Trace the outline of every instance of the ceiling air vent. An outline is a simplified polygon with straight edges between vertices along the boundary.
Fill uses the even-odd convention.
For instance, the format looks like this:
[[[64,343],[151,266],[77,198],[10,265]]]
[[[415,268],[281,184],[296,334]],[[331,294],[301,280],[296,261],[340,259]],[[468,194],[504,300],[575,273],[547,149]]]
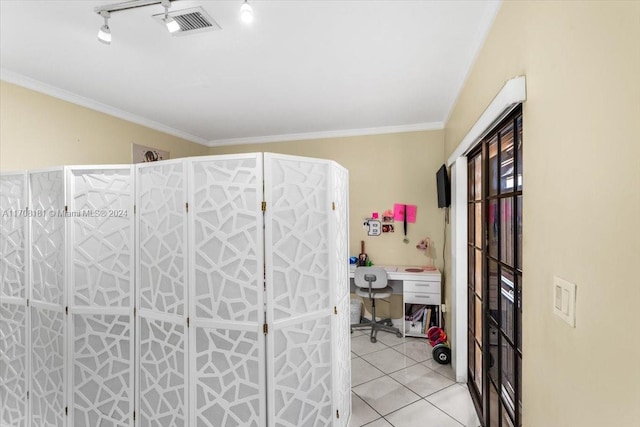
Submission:
[[[209,31],[220,30],[221,28],[207,13],[202,7],[196,7],[187,9],[170,11],[168,15],[174,19],[180,26],[180,30],[172,34],[174,35],[186,35]],[[162,13],[152,16],[155,20],[164,25],[163,19],[165,15]]]

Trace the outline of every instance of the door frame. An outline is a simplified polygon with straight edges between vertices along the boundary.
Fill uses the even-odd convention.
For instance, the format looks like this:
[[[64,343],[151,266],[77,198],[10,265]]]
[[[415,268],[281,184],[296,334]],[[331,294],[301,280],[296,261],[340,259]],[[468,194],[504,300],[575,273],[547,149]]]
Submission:
[[[456,382],[467,383],[468,352],[467,339],[468,320],[467,311],[467,267],[468,263],[467,248],[468,231],[467,226],[467,155],[482,139],[496,125],[509,115],[513,110],[526,101],[526,76],[518,76],[507,81],[447,160],[447,166],[451,168],[451,200],[452,218],[451,229],[452,241],[450,252],[452,262],[451,273],[451,300],[451,318],[452,326],[449,332],[452,348],[452,366],[454,370]]]

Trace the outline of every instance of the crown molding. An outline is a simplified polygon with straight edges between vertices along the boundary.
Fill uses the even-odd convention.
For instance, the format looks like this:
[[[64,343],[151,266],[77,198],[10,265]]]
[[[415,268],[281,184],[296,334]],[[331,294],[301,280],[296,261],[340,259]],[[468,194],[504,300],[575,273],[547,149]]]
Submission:
[[[412,132],[420,131],[439,130],[444,129],[444,122],[430,122],[405,125],[372,128],[352,129],[303,133],[287,134],[264,136],[211,140],[206,144],[210,147],[214,147],[234,145],[259,144],[276,142],[299,141],[345,137],[362,136],[384,134]]]
[[[13,84],[84,107],[118,118],[161,132],[196,143],[202,145],[208,146],[208,140],[173,128],[146,118],[138,116],[123,110],[119,109],[62,89],[3,68],[0,68],[0,80]]]

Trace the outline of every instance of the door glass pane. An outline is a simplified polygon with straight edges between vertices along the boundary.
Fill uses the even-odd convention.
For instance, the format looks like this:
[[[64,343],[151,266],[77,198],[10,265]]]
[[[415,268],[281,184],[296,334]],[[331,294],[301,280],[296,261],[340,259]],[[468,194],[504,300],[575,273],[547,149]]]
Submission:
[[[522,352],[522,277],[519,273],[516,276],[516,307],[517,311],[516,332],[516,344],[518,349]]]
[[[473,380],[475,372],[475,356],[474,352],[475,348],[475,343],[473,335],[469,331],[468,336],[468,365],[469,375],[470,375],[472,380]]]
[[[491,140],[488,145],[489,165],[489,172],[488,176],[489,180],[489,195],[491,196],[497,194],[498,190],[498,140],[496,134]]]
[[[474,169],[474,161],[473,159],[469,159],[468,168],[468,175],[467,179],[468,181],[468,201],[473,201],[475,198],[475,184],[474,180],[475,176]]]
[[[473,203],[469,203],[468,206],[468,241],[471,245],[475,243],[475,204]]]
[[[513,272],[509,271],[506,267],[501,267],[501,291],[500,295],[501,307],[501,327],[512,342],[514,338],[513,334],[514,332],[514,306],[515,294],[514,277]]]
[[[500,257],[501,261],[512,267],[513,263],[514,248],[513,243],[514,239],[513,226],[513,198],[510,197],[500,200],[501,229],[500,238],[501,244],[500,248],[501,252]]]
[[[475,303],[475,294],[471,288],[469,288],[468,291],[468,315],[469,329],[473,334],[475,330],[475,309],[474,311]]]
[[[482,156],[478,155],[475,159],[474,174],[475,190],[474,192],[476,201],[482,199]]]
[[[501,412],[502,412],[502,427],[514,427],[514,423],[512,421],[508,412],[504,410],[504,407]]]
[[[523,229],[522,218],[522,205],[523,199],[521,195],[517,197],[516,231],[517,235],[516,237],[517,241],[517,260],[516,265],[518,269],[522,270],[522,233]]]
[[[517,120],[518,147],[517,152],[517,190],[522,190],[523,178],[523,142],[522,119],[521,115]]]
[[[500,132],[500,147],[501,151],[500,158],[500,189],[501,193],[510,192],[514,190],[514,140],[513,125],[511,123]]]
[[[493,427],[497,427],[500,425],[499,414],[499,396],[495,387],[493,383],[490,381],[489,390],[489,426]]]
[[[475,343],[475,373],[474,377],[475,383],[480,395],[484,394],[483,393],[482,384],[482,377],[483,379],[482,370],[482,350],[477,341]]]
[[[476,247],[481,248],[483,247],[482,234],[482,202],[475,203],[475,243]]]
[[[479,297],[475,297],[475,335],[478,342],[482,343],[482,327],[483,323],[482,308],[482,301]]]
[[[489,255],[497,259],[498,257],[498,206],[498,201],[495,199],[489,201],[488,224],[487,223],[488,231],[488,237]]]
[[[498,354],[499,332],[492,322],[489,322],[489,362],[489,375],[494,381],[498,382],[498,361],[499,363]]]
[[[468,247],[468,285],[473,289],[475,286],[475,249],[472,247]]]
[[[502,340],[502,358],[501,362],[502,366],[502,375],[501,396],[506,409],[512,414],[514,414],[515,406],[515,368],[514,349],[504,340]]]
[[[483,270],[482,257],[482,251],[475,249],[475,282],[476,286],[474,288],[477,295],[481,296],[482,286],[482,274]]]
[[[498,282],[498,266],[497,262],[489,260],[488,264],[489,268],[488,285],[488,292],[489,312],[490,316],[498,322],[499,320],[499,309],[498,302],[499,300],[498,296],[500,292]]]

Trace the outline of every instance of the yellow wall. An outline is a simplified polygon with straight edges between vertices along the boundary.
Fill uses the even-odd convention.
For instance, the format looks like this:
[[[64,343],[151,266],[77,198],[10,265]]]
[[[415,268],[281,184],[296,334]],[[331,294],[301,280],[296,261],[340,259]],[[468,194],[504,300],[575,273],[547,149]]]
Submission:
[[[524,214],[523,367],[524,427],[632,426],[640,421],[640,276],[636,268],[640,257],[640,20],[640,2],[539,2],[504,2],[445,129],[445,150],[448,157],[507,79],[519,75],[527,75],[527,100],[523,107],[524,125]],[[552,281],[554,274],[577,284],[576,328],[572,328],[552,314]]]
[[[424,131],[418,132],[286,142],[217,147],[211,148],[210,154],[223,154],[247,152],[271,152],[335,160],[350,171],[350,254],[357,256],[360,251],[360,241],[364,240],[366,251],[376,265],[426,265],[427,259],[415,246],[424,236],[429,236],[434,244],[437,255],[436,266],[442,267],[442,245],[444,234],[444,214],[437,206],[435,173],[444,161],[443,131]],[[363,219],[375,212],[381,213],[387,209],[392,209],[394,203],[416,204],[418,208],[417,222],[408,226],[409,244],[403,244],[402,223],[395,223],[395,233],[384,234],[378,237],[369,237],[362,225]]]
[[[40,168],[54,166],[92,164],[132,163],[132,143],[149,146],[170,152],[171,158],[208,154],[208,147],[197,144],[80,106],[5,82],[0,82],[0,170],[4,171]]]

